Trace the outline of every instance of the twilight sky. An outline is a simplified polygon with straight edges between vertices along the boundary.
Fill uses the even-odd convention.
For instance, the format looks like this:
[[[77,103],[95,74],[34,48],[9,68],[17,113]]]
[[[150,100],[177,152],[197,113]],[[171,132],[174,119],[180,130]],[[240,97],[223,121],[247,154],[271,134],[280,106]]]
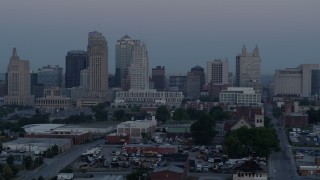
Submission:
[[[319,21],[320,13],[319,9],[320,5],[320,0],[271,0],[265,1],[247,0],[147,0],[28,0],[3,0],[0,4],[0,72],[6,72],[7,66],[13,47],[17,47],[17,51],[20,58],[30,60],[31,70],[35,70],[47,64],[65,66],[65,56],[68,51],[73,49],[86,50],[88,32],[96,30],[102,32],[107,39],[109,48],[109,73],[115,73],[115,42],[127,33],[132,38],[144,40],[149,52],[149,64],[150,68],[160,65],[164,65],[168,74],[184,74],[194,66],[199,65],[206,68],[206,61],[228,57],[229,61],[229,71],[235,71],[235,56],[241,52],[242,45],[246,44],[247,50],[252,51],[255,45],[259,47],[262,61],[261,66],[263,74],[273,74],[275,69],[290,67],[295,67],[303,63],[319,63],[320,41],[320,25]]]

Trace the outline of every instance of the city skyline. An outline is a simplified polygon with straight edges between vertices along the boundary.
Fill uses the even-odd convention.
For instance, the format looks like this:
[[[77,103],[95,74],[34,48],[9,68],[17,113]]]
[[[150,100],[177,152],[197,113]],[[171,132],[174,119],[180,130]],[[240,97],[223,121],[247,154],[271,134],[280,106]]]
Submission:
[[[250,0],[245,0],[240,2],[208,1],[193,2],[189,1],[163,1],[159,2],[137,1],[123,1],[119,2],[101,1],[90,2],[82,1],[64,1],[44,2],[37,0],[31,0],[26,3],[6,2],[0,6],[0,22],[2,26],[0,31],[3,36],[0,43],[0,59],[1,63],[0,72],[6,72],[6,67],[13,47],[17,47],[21,55],[30,60],[31,71],[46,65],[61,65],[65,70],[64,63],[66,53],[71,50],[86,50],[86,33],[96,30],[102,32],[109,44],[109,69],[110,74],[115,74],[115,46],[117,40],[126,34],[136,39],[140,39],[148,45],[150,68],[160,65],[166,67],[167,74],[186,74],[189,69],[197,65],[206,68],[206,62],[216,59],[229,58],[229,71],[235,72],[235,59],[244,43],[248,49],[254,48],[257,44],[260,50],[262,74],[273,74],[276,68],[294,67],[299,64],[306,63],[318,63],[317,48],[320,44],[320,37],[316,34],[320,31],[320,26],[316,20],[320,13],[317,8],[320,4],[318,1],[308,1],[308,3],[296,1],[286,2],[282,0],[278,1],[258,2]],[[33,4],[38,4],[35,10]]]

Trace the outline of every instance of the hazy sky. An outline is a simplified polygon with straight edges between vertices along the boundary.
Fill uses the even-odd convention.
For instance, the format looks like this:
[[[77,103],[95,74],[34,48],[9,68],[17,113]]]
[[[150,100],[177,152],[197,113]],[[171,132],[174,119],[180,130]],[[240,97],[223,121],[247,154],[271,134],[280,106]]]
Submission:
[[[73,49],[86,50],[88,32],[96,30],[101,31],[108,40],[109,52],[109,73],[115,73],[115,42],[126,33],[133,38],[140,39],[146,42],[149,53],[150,68],[160,65],[164,65],[168,74],[173,73],[186,73],[192,66],[199,65],[205,68],[207,61],[227,57],[229,61],[229,71],[235,71],[235,56],[241,52],[242,45],[246,44],[248,50],[252,51],[255,45],[259,46],[262,61],[261,65],[263,74],[271,74],[277,68],[295,67],[302,63],[319,63],[320,41],[320,0],[264,0],[179,0],[50,0],[1,0],[0,5],[0,72],[5,72],[13,47],[17,47],[17,51],[20,58],[30,60],[31,69],[34,70],[47,64],[65,66],[65,56],[68,51]]]

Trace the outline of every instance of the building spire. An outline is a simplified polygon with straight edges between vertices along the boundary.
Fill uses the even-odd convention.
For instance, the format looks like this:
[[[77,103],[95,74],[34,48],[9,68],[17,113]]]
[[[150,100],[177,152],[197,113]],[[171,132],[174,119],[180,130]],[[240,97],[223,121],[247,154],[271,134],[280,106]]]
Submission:
[[[246,56],[247,54],[247,52],[245,44],[243,44],[242,51],[242,56]]]
[[[11,58],[13,60],[19,60],[19,58],[17,54],[16,48],[14,46]]]
[[[254,56],[259,56],[259,50],[258,45],[256,45],[253,52]]]

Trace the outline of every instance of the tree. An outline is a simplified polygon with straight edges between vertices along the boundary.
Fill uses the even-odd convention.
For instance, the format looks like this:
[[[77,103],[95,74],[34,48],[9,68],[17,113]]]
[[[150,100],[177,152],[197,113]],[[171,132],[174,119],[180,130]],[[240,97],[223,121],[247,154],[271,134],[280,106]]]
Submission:
[[[210,144],[212,140],[212,139],[215,135],[214,127],[215,123],[213,119],[207,114],[202,114],[200,118],[194,123],[191,126],[191,133],[195,144]]]
[[[175,110],[172,117],[173,120],[177,120],[179,121],[183,120],[187,120],[189,119],[188,114],[186,110],[182,108],[179,108]]]
[[[223,111],[223,108],[219,106],[215,106],[210,110],[209,114],[213,117],[212,118],[217,121],[220,120],[227,119],[228,117],[228,113]]]
[[[7,165],[4,165],[3,170],[3,177],[6,179],[11,179],[13,175],[13,174],[12,170],[9,165],[5,164]]]
[[[24,156],[23,162],[26,169],[28,170],[32,168],[33,160],[31,156],[29,155],[25,157]]]
[[[134,171],[126,176],[126,179],[129,180],[138,180],[145,179],[149,180],[150,178],[150,177],[147,171],[146,171],[139,169],[135,171]]]
[[[38,167],[42,165],[43,163],[43,158],[40,156],[34,159],[34,167]]]
[[[313,108],[309,108],[311,109],[307,111],[307,113],[309,117],[309,121],[310,125],[312,123],[316,123],[320,122],[320,110],[316,110]]]
[[[187,110],[188,116],[190,120],[194,120],[198,119],[201,115],[202,114],[206,112],[198,110],[192,108],[188,108]]]
[[[8,165],[13,165],[14,163],[14,156],[13,155],[9,155],[7,158],[7,160],[6,160]]]
[[[12,169],[13,175],[14,176],[16,176],[19,172],[19,168],[17,166],[11,165],[10,168]]]
[[[271,127],[272,126],[271,122],[271,118],[267,117],[269,116],[264,116],[264,127]]]
[[[225,150],[230,157],[235,158],[249,156],[268,157],[273,150],[279,149],[279,141],[276,134],[275,129],[271,128],[266,128],[262,127],[256,128],[249,128],[243,127],[236,130],[230,132],[226,137],[224,141],[224,146]]]
[[[114,116],[117,121],[120,121],[124,119],[125,118],[125,114],[126,114],[124,110],[118,110],[114,112]]]
[[[45,180],[43,176],[39,176],[37,180]]]
[[[163,106],[159,106],[156,111],[156,118],[158,121],[165,122],[169,119],[170,119],[170,112],[166,106],[162,105]]]
[[[52,146],[51,149],[52,152],[54,156],[58,155],[59,153],[59,149],[58,144],[57,146],[56,144]]]
[[[106,108],[111,105],[110,104],[109,102],[103,102],[105,103],[100,103],[92,107],[92,111],[96,114],[94,116],[96,120],[108,120],[108,111],[106,111]]]

